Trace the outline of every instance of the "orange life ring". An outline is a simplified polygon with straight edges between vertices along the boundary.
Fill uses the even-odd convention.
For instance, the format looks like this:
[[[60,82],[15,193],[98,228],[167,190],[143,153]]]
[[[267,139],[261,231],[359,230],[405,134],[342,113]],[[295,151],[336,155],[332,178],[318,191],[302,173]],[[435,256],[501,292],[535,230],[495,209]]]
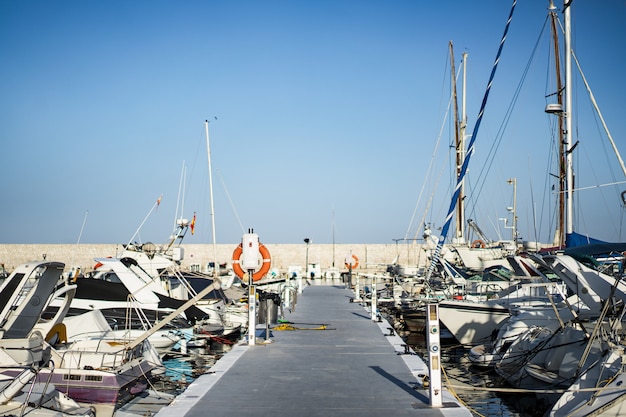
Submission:
[[[346,268],[351,269],[356,269],[358,266],[359,265],[358,258],[356,255],[352,254],[351,257],[354,261],[352,264],[352,262],[350,263],[346,262],[345,264]]]
[[[263,278],[267,274],[270,269],[271,265],[271,259],[269,251],[263,244],[259,243],[259,253],[261,254],[263,261],[262,265],[259,271],[253,273],[252,280],[255,282]],[[242,268],[240,264],[240,258],[242,254],[242,244],[239,244],[233,252],[232,261],[233,272],[241,279],[243,280],[246,273]]]
[[[482,240],[478,239],[478,240],[473,241],[471,245],[472,248],[485,248],[485,244]]]

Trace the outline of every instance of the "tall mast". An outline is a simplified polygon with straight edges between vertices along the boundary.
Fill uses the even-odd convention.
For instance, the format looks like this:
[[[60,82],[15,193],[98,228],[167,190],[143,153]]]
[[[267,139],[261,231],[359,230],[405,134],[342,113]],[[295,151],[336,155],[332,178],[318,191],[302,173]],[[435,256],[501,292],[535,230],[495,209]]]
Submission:
[[[335,266],[335,220],[334,222],[335,216],[334,207],[333,205],[332,214],[332,268],[336,267]]]
[[[208,120],[205,120],[206,141],[207,147],[209,180],[210,196],[211,219],[212,231],[213,248],[214,256],[214,266],[213,273],[214,277],[219,277],[219,265],[217,257],[216,235],[215,224],[214,204],[213,189],[212,173],[211,158],[210,145],[208,124],[209,124]]]
[[[567,178],[566,159],[564,118],[563,107],[563,87],[561,77],[561,67],[559,41],[557,27],[557,21],[556,8],[551,0],[549,8],[551,21],[551,28],[554,52],[556,83],[556,93],[558,106],[557,109],[557,117],[559,141],[558,149],[559,147],[559,171],[558,178],[559,182],[558,205],[558,225],[554,237],[553,244],[558,247],[564,247],[566,230],[565,226],[566,218],[566,200]]]
[[[462,58],[463,73],[462,94],[462,104],[461,117],[459,129],[459,149],[461,160],[462,162],[465,158],[465,145],[467,121],[466,110],[466,80],[467,58],[468,54],[463,51]],[[465,226],[465,205],[464,201],[465,199],[464,188],[465,190],[464,180],[461,184],[460,195],[462,196],[459,201],[461,208],[458,213],[459,221],[461,225],[461,240],[465,238],[464,234]]]
[[[463,163],[464,155],[464,147],[462,135],[460,128],[457,94],[455,61],[453,48],[453,44],[450,40],[449,44],[451,68],[451,84],[454,109],[454,128],[455,140],[456,176],[455,180],[458,181],[461,176],[461,167]],[[456,211],[455,234],[452,242],[460,244],[464,243],[464,192],[463,185],[461,182],[461,186],[456,203]]]
[[[564,115],[565,119],[565,131],[564,136],[566,163],[567,191],[566,189],[566,234],[573,234],[573,194],[574,184],[572,146],[573,137],[572,126],[573,111],[572,100],[572,61],[571,26],[570,7],[573,0],[566,0],[564,4],[565,58],[565,111]]]

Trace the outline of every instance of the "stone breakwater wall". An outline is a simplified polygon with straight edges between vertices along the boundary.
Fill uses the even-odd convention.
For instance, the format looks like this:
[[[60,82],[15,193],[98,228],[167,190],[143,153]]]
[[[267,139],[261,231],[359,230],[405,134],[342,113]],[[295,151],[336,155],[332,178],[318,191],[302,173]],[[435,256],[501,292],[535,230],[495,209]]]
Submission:
[[[345,258],[350,254],[354,254],[359,260],[358,272],[384,271],[386,265],[395,261],[401,264],[424,265],[426,257],[419,244],[309,244],[308,249],[308,262],[320,265],[322,272],[334,266],[340,270],[345,270]],[[0,244],[0,263],[9,272],[25,262],[44,259],[66,263],[66,269],[78,266],[85,272],[92,270],[95,263],[94,258],[115,257],[123,250],[121,244]],[[272,260],[272,268],[276,268],[285,273],[291,265],[304,267],[307,257],[307,244],[265,244],[270,252]],[[190,269],[191,265],[201,265],[203,271],[207,263],[214,261],[214,246],[210,244],[183,244],[184,258],[181,265],[185,270]],[[218,263],[231,263],[232,254],[238,243],[216,245]]]

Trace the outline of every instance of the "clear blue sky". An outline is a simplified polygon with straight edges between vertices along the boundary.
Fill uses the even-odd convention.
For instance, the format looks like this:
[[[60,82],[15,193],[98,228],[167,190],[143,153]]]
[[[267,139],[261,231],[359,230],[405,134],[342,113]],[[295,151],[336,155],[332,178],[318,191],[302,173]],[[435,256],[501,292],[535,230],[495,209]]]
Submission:
[[[443,224],[451,192],[448,146],[452,138],[444,121],[449,91],[449,40],[454,43],[457,69],[462,52],[468,52],[468,119],[471,133],[510,8],[511,1],[352,1],[0,1],[0,154],[2,158],[0,221],[0,243],[77,243],[127,243],[162,194],[161,205],[148,216],[135,241],[166,242],[178,211],[190,219],[197,212],[196,234],[187,234],[186,243],[212,242],[204,121],[209,118],[217,243],[239,243],[243,231],[253,227],[264,243],[300,243],[306,236],[316,243],[375,243],[392,243],[394,239],[415,236],[432,189],[422,192],[440,131],[444,131],[434,171],[441,179],[426,219],[436,228]],[[491,238],[510,237],[501,220],[512,203],[512,188],[505,180],[516,177],[520,236],[531,240],[534,229],[544,241],[555,226],[548,207],[554,198],[548,192],[550,141],[549,121],[544,113],[548,49],[545,36],[539,37],[546,18],[548,1],[532,0],[518,4],[479,135],[468,181],[477,180],[468,210]],[[621,153],[626,153],[623,74],[626,39],[626,1],[573,1],[575,50]],[[579,187],[625,180],[586,101],[576,107],[577,183]],[[577,215],[577,230],[610,241],[625,240],[620,194],[626,184],[581,192]],[[486,161],[536,42],[542,40],[492,163]],[[185,169],[184,206],[177,205],[183,165]],[[479,172],[490,167],[485,185],[478,187]],[[576,98],[586,98],[579,82]]]

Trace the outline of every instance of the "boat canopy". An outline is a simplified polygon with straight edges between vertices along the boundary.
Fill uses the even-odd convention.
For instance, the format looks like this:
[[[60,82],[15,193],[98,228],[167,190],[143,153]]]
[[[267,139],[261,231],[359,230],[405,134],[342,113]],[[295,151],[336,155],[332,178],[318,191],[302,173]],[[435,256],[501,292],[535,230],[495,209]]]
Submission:
[[[592,238],[588,236],[574,232],[567,234],[566,239],[566,247],[569,248],[588,245],[593,244],[606,244],[607,242]]]

